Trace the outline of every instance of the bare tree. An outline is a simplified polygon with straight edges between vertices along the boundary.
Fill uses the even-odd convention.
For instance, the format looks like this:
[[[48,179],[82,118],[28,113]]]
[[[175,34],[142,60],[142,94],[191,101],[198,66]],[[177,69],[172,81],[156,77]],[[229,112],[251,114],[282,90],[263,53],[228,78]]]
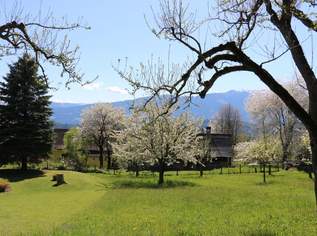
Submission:
[[[239,110],[235,108],[232,105],[228,104],[224,104],[220,109],[216,115],[211,119],[210,123],[211,129],[215,132],[223,133],[232,135],[233,144],[236,144],[238,140],[239,134],[241,133],[242,123]]]
[[[234,72],[243,71],[253,73],[277,95],[305,126],[309,133],[311,143],[313,168],[315,176],[315,195],[317,203],[317,83],[314,67],[310,64],[296,29],[301,28],[308,30],[315,34],[317,30],[317,25],[315,17],[316,2],[312,0],[285,0],[275,1],[265,0],[217,1],[216,16],[207,16],[205,20],[197,23],[194,13],[180,0],[162,0],[160,9],[154,17],[158,28],[153,30],[157,35],[161,35],[170,40],[178,42],[195,55],[196,59],[178,79],[168,84],[162,84],[151,94],[155,96],[159,90],[173,94],[172,104],[176,102],[178,97],[186,92],[189,96],[196,94],[204,98],[217,79]],[[279,59],[289,53],[299,74],[303,79],[308,92],[309,105],[307,110],[282,86],[269,70],[268,64]],[[203,30],[203,25],[207,24],[217,26],[217,21],[223,24],[217,38],[213,42],[222,39],[222,44],[212,45],[206,49],[195,33],[199,28]],[[280,40],[270,40],[269,44],[264,48],[267,55],[266,59],[261,61],[251,56],[250,50],[260,47],[256,42],[259,34],[280,37]],[[186,91],[186,85],[193,82],[197,85],[194,90]],[[146,89],[140,82],[137,87]]]
[[[68,77],[66,85],[72,82],[77,82],[81,83],[83,75],[78,69],[77,66],[80,57],[78,53],[78,46],[72,47],[66,32],[82,28],[89,29],[89,27],[81,25],[80,21],[73,23],[68,23],[66,17],[58,19],[55,18],[53,12],[49,11],[45,14],[40,8],[38,14],[34,15],[24,11],[23,6],[17,1],[12,1],[12,6],[8,9],[2,2],[0,11],[0,58],[9,55],[13,55],[26,52],[34,58],[41,69],[45,79],[47,79],[45,72],[45,62],[58,67],[61,67],[61,75],[66,74]]]

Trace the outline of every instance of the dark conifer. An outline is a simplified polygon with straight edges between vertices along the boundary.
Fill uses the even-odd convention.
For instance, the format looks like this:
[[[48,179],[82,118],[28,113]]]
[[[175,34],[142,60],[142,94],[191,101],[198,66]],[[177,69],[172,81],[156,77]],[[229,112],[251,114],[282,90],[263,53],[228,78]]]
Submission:
[[[10,71],[0,84],[0,163],[20,163],[22,171],[27,169],[27,163],[37,163],[46,158],[51,150],[53,133],[52,130],[52,123],[50,119],[52,112],[49,106],[50,104],[48,92],[48,87],[43,77],[38,75],[38,66],[34,59],[24,54],[17,62],[10,66]]]

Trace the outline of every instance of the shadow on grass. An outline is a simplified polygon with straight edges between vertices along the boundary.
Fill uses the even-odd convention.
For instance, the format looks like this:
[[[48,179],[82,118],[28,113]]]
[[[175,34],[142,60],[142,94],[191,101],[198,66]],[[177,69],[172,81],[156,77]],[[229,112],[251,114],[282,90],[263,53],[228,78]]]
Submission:
[[[197,184],[192,182],[184,181],[175,181],[169,180],[165,181],[163,185],[157,185],[159,184],[155,181],[150,181],[130,180],[119,180],[121,181],[116,181],[108,185],[103,184],[103,186],[107,188],[120,189],[136,189],[140,188],[151,189],[172,188],[183,187],[192,187],[197,186]]]
[[[279,181],[274,180],[270,179],[272,180],[267,180],[267,181],[265,184],[262,180],[262,182],[260,181],[254,184],[257,186],[269,187],[275,185],[279,183]]]
[[[13,169],[4,169],[0,170],[0,178],[6,179],[10,182],[17,182],[22,181],[28,179],[36,178],[45,176],[45,174],[43,171],[39,170],[27,170],[25,171]]]

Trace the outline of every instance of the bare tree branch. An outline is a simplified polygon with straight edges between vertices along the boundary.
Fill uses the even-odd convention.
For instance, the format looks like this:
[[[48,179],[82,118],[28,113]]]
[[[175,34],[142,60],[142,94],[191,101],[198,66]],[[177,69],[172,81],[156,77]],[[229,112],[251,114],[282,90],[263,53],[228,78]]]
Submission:
[[[61,76],[67,75],[66,86],[72,82],[77,82],[83,84],[82,78],[84,74],[78,70],[78,63],[80,59],[79,50],[79,46],[71,47],[71,43],[67,36],[67,32],[78,29],[91,29],[87,26],[84,26],[79,23],[69,24],[65,19],[61,19],[59,23],[50,11],[43,19],[41,11],[38,14],[38,16],[32,16],[28,13],[24,13],[23,9],[16,2],[16,9],[12,9],[9,16],[0,19],[0,40],[1,56],[12,55],[23,51],[33,55],[39,65],[46,81],[48,76],[45,73],[45,67],[43,61],[58,67],[61,67]]]

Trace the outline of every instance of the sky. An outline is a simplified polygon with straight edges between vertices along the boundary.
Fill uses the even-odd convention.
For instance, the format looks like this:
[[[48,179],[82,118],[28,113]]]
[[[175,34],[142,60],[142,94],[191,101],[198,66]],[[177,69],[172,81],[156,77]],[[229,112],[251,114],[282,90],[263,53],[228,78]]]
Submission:
[[[26,12],[36,15],[40,10],[53,12],[55,18],[66,16],[69,22],[76,22],[79,18],[83,24],[90,26],[91,30],[79,29],[68,34],[72,44],[80,46],[81,59],[79,65],[80,70],[85,74],[84,79],[91,80],[98,76],[97,80],[86,86],[75,84],[70,85],[70,89],[64,87],[65,79],[61,78],[58,68],[50,67],[46,70],[51,83],[56,90],[51,91],[53,102],[87,103],[120,101],[133,98],[128,92],[130,87],[112,68],[117,65],[118,59],[127,60],[129,65],[136,67],[141,63],[153,58],[161,57],[166,59],[170,48],[171,57],[174,63],[183,63],[187,58],[192,56],[191,52],[176,43],[155,37],[146,21],[153,22],[153,16],[151,8],[158,9],[158,0],[88,0],[21,0],[20,4]],[[229,90],[252,90],[265,88],[258,78],[247,73],[235,73],[218,80],[210,92],[225,92]],[[294,66],[291,61],[287,53],[279,62],[270,65],[270,72],[281,81],[286,81],[294,77]],[[196,13],[198,17],[203,18],[207,13],[207,0],[191,1],[191,7]],[[0,60],[0,77],[4,76],[8,71],[7,65],[15,61],[17,57],[8,57]],[[0,0],[0,4],[5,5],[9,10],[12,0]],[[271,36],[260,35],[262,41],[269,41]],[[307,50],[311,49],[312,40],[307,40]],[[256,58],[258,53],[253,52]]]

